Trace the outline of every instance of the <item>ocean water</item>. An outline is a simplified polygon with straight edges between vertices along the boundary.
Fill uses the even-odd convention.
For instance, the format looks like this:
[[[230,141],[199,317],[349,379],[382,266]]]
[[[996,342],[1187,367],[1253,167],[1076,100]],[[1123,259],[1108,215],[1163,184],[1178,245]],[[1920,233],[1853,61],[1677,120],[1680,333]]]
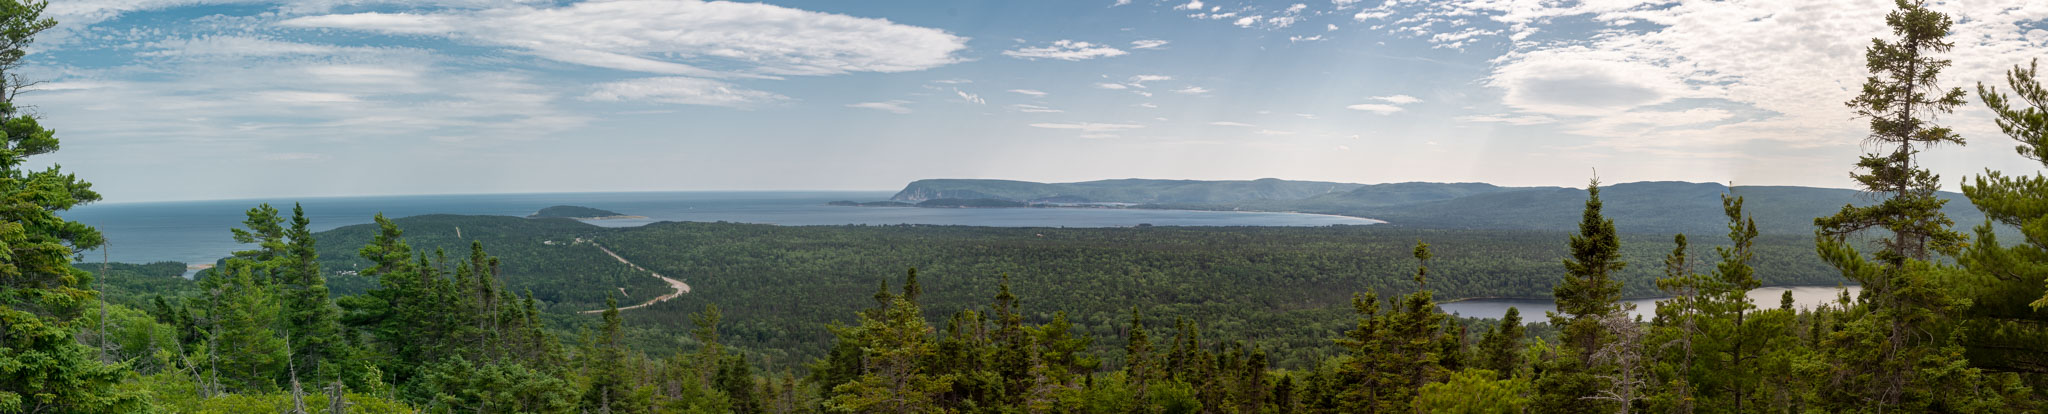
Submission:
[[[109,239],[108,253],[112,261],[136,263],[167,260],[207,264],[245,247],[233,242],[229,228],[239,227],[246,210],[267,201],[288,216],[293,202],[302,203],[315,231],[372,222],[372,217],[380,212],[392,218],[429,214],[525,216],[547,206],[575,204],[649,218],[587,221],[595,225],[616,227],[641,225],[661,221],[736,222],[784,225],[907,224],[961,225],[1012,227],[1122,227],[1146,224],[1165,226],[1313,226],[1375,224],[1375,220],[1307,214],[1196,211],[1052,208],[957,209],[827,206],[831,200],[875,201],[888,199],[892,192],[635,192],[627,193],[573,193],[397,196],[93,204],[62,213],[66,217],[98,228]],[[101,252],[85,252],[89,260],[99,260]]]
[[[1498,319],[1504,316],[1508,307],[1515,307],[1523,321],[1531,323],[1544,320],[1544,312],[1555,311],[1555,303],[1549,300],[1511,299],[1477,299],[1439,304],[1439,308],[1445,312],[1466,317]],[[1842,291],[1846,289],[1853,300],[1861,291],[1860,286],[1848,286],[1844,288],[1833,286],[1782,286],[1753,289],[1745,294],[1760,309],[1775,309],[1781,305],[1782,295],[1789,290],[1793,295],[1794,307],[1798,309],[1813,309],[1817,305],[1835,302]],[[1645,320],[1654,317],[1657,306],[1656,302],[1665,298],[1630,299],[1623,302],[1637,306],[1631,313]]]

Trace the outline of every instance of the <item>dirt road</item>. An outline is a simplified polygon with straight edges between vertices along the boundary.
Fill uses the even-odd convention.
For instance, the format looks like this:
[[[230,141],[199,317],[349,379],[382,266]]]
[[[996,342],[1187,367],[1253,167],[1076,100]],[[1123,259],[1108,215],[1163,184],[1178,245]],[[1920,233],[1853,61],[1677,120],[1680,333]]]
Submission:
[[[659,302],[666,301],[690,292],[690,286],[680,280],[661,275],[648,270],[629,261],[612,251],[593,242],[592,244],[621,263],[626,264],[637,270],[644,271],[668,283],[675,292],[656,297],[642,303],[618,308],[622,311],[645,307]],[[602,313],[605,309],[597,309],[580,312],[584,314],[593,314]]]

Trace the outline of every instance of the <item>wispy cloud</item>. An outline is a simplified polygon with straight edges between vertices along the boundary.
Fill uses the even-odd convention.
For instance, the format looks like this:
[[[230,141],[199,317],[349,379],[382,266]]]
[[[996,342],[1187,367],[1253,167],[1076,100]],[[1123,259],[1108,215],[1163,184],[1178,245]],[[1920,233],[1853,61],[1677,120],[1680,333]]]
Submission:
[[[1042,97],[1048,95],[1048,93],[1042,91],[1027,89],[1012,89],[1007,91],[1009,92],[1037,97]]]
[[[1058,40],[1047,46],[1021,48],[1002,52],[1003,55],[1022,59],[1050,59],[1074,61],[1125,55],[1129,53],[1116,48],[1079,41],[1065,40]]]
[[[1149,39],[1147,40],[1139,40],[1131,42],[1131,47],[1134,49],[1155,49],[1169,44],[1171,42],[1165,40]]]
[[[743,108],[790,99],[785,96],[773,93],[743,88],[733,84],[714,80],[684,77],[658,77],[635,79],[598,84],[583,99],[591,101],[641,101],[676,104],[716,106]]]
[[[1111,132],[1143,128],[1144,125],[1132,124],[1099,123],[1087,122],[1079,123],[1033,123],[1028,125],[1036,128],[1055,129],[1078,130],[1085,132]]]
[[[913,110],[905,106],[912,102],[901,100],[891,100],[889,101],[856,103],[845,105],[850,108],[873,109],[898,114],[911,114]]]
[[[941,30],[893,23],[887,20],[808,11],[761,3],[687,0],[624,0],[583,2],[554,7],[508,4],[503,7],[396,13],[371,12],[293,17],[277,23],[284,27],[351,30],[398,35],[444,37],[463,42],[509,48],[550,60],[630,71],[703,77],[720,77],[744,74],[774,75],[824,75],[857,72],[901,72],[927,69],[962,61],[955,53],[965,49],[967,39]],[[706,64],[739,68],[735,71],[703,69]],[[689,28],[688,36],[680,36],[671,28]]]
[[[1210,125],[1216,126],[1237,127],[1255,127],[1256,125],[1246,123],[1230,121],[1217,121],[1208,123]]]
[[[1023,104],[1016,104],[1011,106],[1011,108],[1019,112],[1032,113],[1061,113],[1065,111],[1056,109],[1038,105]]]
[[[1393,114],[1405,110],[1402,107],[1388,104],[1354,104],[1346,107],[1347,109],[1368,112],[1383,115]]]

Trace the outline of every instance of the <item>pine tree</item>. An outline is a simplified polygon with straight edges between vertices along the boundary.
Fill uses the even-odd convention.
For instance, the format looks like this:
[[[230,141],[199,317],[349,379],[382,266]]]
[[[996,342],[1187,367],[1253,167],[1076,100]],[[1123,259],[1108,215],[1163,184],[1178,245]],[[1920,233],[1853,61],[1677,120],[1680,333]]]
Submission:
[[[46,1],[0,0],[0,134],[0,196],[12,201],[0,206],[0,412],[107,412],[139,410],[142,401],[136,394],[114,389],[125,367],[102,363],[73,338],[71,323],[83,306],[95,298],[90,275],[69,265],[75,252],[101,247],[105,239],[92,227],[57,216],[57,212],[100,200],[89,184],[53,165],[41,170],[28,170],[29,158],[58,151],[59,142],[52,131],[41,126],[35,116],[22,112],[15,102],[15,93],[32,84],[16,72],[35,35],[56,25],[56,21],[42,17]]]

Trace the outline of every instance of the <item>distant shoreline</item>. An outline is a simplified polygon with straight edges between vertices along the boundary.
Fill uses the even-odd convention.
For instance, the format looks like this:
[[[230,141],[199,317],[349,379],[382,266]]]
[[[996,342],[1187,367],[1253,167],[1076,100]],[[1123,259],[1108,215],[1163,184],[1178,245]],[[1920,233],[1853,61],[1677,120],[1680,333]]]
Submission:
[[[929,206],[899,201],[890,200],[874,202],[835,201],[827,203],[828,206],[878,208],[983,208],[996,209],[1021,208],[1108,209],[1199,212],[1247,213],[1288,214],[1366,220],[1373,222],[1372,224],[1390,224],[1391,222],[1382,219],[1329,213],[1317,213],[1294,211],[1267,210],[1163,208],[1157,207],[1148,207],[1144,204],[1121,203],[1115,204],[1094,203],[1088,204],[1028,203],[1023,205],[979,206],[947,205]]]

